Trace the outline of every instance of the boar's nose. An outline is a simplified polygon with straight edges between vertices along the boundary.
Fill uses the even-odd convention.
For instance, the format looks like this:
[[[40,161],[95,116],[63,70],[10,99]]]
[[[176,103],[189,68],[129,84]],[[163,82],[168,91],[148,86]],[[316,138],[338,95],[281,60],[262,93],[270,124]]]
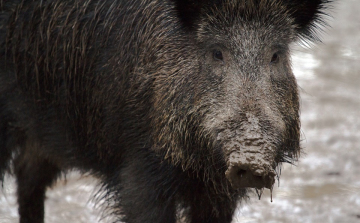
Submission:
[[[231,165],[226,172],[226,176],[229,181],[234,189],[244,188],[247,187],[260,189],[265,187],[266,188],[271,189],[275,181],[275,175],[276,175],[274,171],[264,171],[263,167],[262,170],[256,169],[256,166],[243,164],[241,165]]]

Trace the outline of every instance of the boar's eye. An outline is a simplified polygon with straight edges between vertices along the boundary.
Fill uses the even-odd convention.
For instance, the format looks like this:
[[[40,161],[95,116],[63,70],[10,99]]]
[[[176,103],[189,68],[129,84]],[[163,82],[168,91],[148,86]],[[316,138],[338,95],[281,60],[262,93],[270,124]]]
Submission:
[[[274,53],[271,59],[270,63],[278,63],[279,61],[279,57],[278,53]]]
[[[219,50],[213,50],[213,56],[214,60],[221,61],[223,61],[223,56],[221,51]]]

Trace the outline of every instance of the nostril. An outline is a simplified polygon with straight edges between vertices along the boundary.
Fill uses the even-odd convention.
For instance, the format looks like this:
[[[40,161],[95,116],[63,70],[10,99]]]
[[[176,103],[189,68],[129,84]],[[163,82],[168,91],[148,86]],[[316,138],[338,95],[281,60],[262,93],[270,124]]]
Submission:
[[[237,175],[240,177],[242,177],[246,175],[247,171],[243,169],[239,169],[237,172]]]

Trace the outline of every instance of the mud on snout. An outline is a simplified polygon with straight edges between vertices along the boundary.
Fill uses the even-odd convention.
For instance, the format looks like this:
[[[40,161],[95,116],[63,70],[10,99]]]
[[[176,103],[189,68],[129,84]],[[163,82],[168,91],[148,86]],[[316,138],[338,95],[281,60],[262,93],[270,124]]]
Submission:
[[[247,115],[248,121],[243,122],[241,125],[236,127],[232,126],[220,132],[217,136],[217,141],[222,144],[222,149],[225,155],[227,167],[225,174],[226,178],[231,184],[234,189],[247,188],[253,188],[260,189],[265,188],[272,189],[275,180],[276,174],[275,169],[278,164],[278,156],[277,158],[278,149],[273,142],[272,138],[275,134],[268,135],[264,132],[259,124],[259,119],[251,115]]]
[[[265,188],[271,189],[275,181],[276,174],[274,170],[273,165],[275,157],[273,155],[274,153],[273,148],[264,146],[266,145],[254,146],[252,145],[244,146],[240,144],[237,144],[232,147],[232,151],[228,154],[227,161],[227,165],[228,167],[225,173],[226,177],[230,182],[233,188],[243,188],[247,187],[259,189],[266,187]]]

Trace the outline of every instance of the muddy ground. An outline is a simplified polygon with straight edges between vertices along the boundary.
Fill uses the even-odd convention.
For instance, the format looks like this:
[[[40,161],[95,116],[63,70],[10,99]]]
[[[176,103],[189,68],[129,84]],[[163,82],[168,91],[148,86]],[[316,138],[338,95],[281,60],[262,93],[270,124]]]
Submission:
[[[297,166],[283,165],[279,188],[276,184],[273,193],[273,202],[270,202],[270,196],[269,191],[265,191],[260,201],[255,194],[250,201],[239,208],[234,219],[234,223],[240,222],[253,223],[261,222],[272,223],[280,222],[289,223],[316,223],[320,222],[335,223],[360,223],[360,0],[342,0],[335,4],[332,14],[334,18],[327,19],[332,27],[322,34],[323,43],[307,50],[294,45],[293,66],[301,91],[302,146],[305,150]],[[90,197],[96,190],[96,180],[91,177],[82,177],[75,173],[67,176],[67,183],[60,181],[52,190],[48,190],[47,194],[45,223],[61,223],[65,222],[80,223],[98,222],[100,215],[100,209]],[[4,189],[0,194],[0,223],[14,223],[18,221],[14,182],[14,178],[7,178]]]

